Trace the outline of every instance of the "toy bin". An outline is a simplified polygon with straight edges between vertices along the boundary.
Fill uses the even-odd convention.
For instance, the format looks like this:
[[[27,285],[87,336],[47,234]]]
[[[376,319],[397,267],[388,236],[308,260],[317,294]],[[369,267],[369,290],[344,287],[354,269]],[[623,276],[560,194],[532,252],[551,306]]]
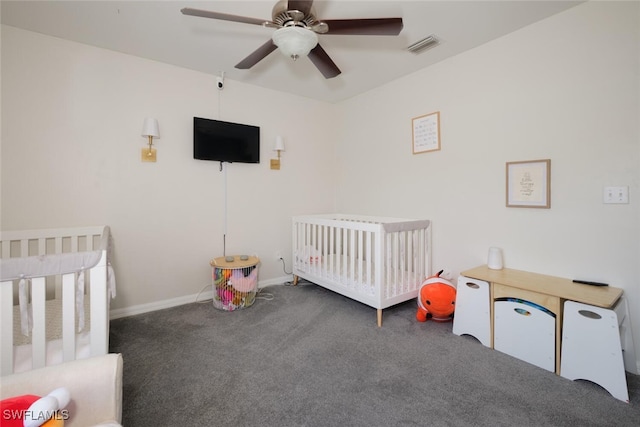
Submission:
[[[496,298],[494,305],[494,349],[510,355],[547,370],[551,372],[555,372],[555,365],[556,319],[555,314],[544,307],[535,303],[517,298]]]
[[[250,307],[255,302],[258,286],[258,268],[259,258],[252,256],[229,256],[212,259],[210,263],[212,267],[213,303],[215,308],[226,311],[232,311],[243,308]]]

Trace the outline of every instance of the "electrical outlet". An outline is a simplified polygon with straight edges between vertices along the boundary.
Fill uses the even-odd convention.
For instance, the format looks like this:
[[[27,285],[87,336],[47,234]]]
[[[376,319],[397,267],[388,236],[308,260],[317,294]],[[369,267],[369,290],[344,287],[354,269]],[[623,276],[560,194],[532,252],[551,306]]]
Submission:
[[[281,251],[276,251],[275,253],[275,257],[276,261],[280,261],[278,260],[282,259]]]
[[[629,204],[629,191],[628,186],[620,186],[618,187],[605,187],[603,194],[603,203],[608,204]]]
[[[447,270],[443,270],[443,273],[441,274],[440,275],[441,278],[448,280],[452,280],[453,276],[451,272],[452,271]]]

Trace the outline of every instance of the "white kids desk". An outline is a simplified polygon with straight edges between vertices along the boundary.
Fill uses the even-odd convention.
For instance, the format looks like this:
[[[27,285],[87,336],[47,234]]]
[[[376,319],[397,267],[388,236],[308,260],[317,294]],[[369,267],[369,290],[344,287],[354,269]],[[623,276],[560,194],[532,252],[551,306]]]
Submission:
[[[495,315],[494,310],[495,301],[504,298],[515,298],[525,300],[539,305],[555,314],[555,373],[560,374],[560,363],[562,338],[563,308],[565,299],[607,309],[612,309],[623,294],[623,289],[610,286],[593,286],[575,283],[570,279],[511,269],[493,270],[484,265],[460,273],[465,277],[482,280],[488,282],[490,287],[490,334],[491,348],[494,348]]]
[[[493,270],[483,265],[461,273],[459,280],[453,331],[456,335],[468,334],[476,337],[485,345],[546,369],[571,380],[586,379],[600,385],[619,400],[629,402],[625,371],[635,372],[635,353],[630,326],[629,311],[622,289],[610,286],[594,286],[576,283],[568,279],[511,269]]]

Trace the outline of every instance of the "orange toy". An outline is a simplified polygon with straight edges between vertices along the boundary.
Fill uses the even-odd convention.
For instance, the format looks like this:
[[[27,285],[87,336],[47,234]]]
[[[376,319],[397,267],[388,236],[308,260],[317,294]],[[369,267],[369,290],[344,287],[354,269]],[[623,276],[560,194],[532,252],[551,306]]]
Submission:
[[[455,286],[447,280],[439,277],[443,270],[438,273],[426,279],[421,286],[417,297],[418,309],[416,315],[417,322],[425,322],[430,318],[435,321],[444,322],[452,320],[455,307],[456,296],[457,292]]]

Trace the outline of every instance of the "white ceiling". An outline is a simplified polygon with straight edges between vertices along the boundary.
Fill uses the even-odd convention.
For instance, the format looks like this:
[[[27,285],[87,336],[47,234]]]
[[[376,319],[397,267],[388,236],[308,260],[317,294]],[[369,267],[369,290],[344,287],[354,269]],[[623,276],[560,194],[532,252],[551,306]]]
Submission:
[[[269,39],[274,30],[255,25],[182,15],[180,8],[188,7],[269,20],[276,0],[186,1],[2,1],[1,5],[1,20],[4,24],[179,66],[219,76],[223,71],[226,78],[315,99],[331,102],[341,101],[465,51],[581,3],[577,1],[518,0],[514,1],[471,1],[315,0],[314,5],[318,19],[372,18],[403,17],[404,28],[399,36],[357,36],[319,35],[319,42],[343,73],[332,79],[326,80],[306,57],[295,62],[275,51],[249,70],[237,70],[234,66]],[[407,52],[407,46],[431,34],[436,35],[441,44],[418,54]]]

